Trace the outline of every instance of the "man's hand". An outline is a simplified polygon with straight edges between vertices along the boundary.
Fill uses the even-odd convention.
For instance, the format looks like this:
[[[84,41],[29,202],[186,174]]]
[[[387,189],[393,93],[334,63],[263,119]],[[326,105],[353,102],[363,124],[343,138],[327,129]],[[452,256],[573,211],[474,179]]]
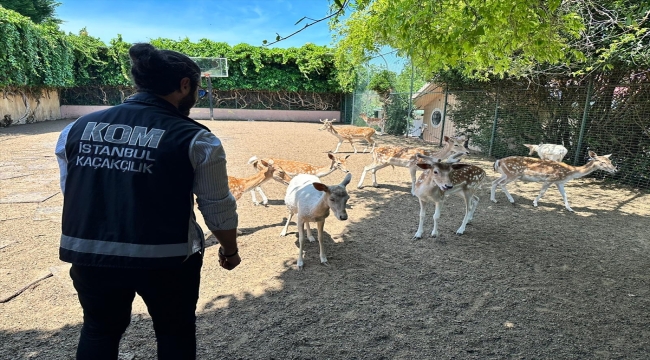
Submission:
[[[219,259],[219,263],[221,267],[227,270],[231,270],[238,266],[240,264],[241,260],[237,249],[234,254],[224,254],[223,249],[221,246],[218,252]]]

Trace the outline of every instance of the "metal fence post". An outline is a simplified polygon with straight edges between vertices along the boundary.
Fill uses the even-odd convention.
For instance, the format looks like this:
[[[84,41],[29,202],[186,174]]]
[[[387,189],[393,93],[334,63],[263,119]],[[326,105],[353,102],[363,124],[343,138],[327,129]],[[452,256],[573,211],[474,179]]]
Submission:
[[[593,82],[593,78],[591,76],[588,83],[587,92],[584,109],[580,132],[573,163],[575,167],[578,165],[579,155],[580,157],[584,133],[586,127],[586,123],[588,116],[589,107],[591,100],[591,95]]]
[[[442,141],[443,143],[445,124],[446,119],[446,115],[448,96],[448,92],[446,87],[445,90],[445,97],[443,106],[442,119],[440,138],[439,146],[442,146]]]
[[[493,148],[496,132],[498,116],[499,99],[498,98],[498,92],[497,90],[496,97],[496,103],[494,117],[493,124],[490,141],[489,146],[488,156],[492,156]]]

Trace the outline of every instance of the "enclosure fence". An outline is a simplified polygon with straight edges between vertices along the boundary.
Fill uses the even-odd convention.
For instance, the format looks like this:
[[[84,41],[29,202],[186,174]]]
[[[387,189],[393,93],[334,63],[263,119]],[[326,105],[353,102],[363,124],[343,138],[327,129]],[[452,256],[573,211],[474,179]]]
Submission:
[[[611,161],[619,170],[614,174],[597,171],[590,175],[641,189],[650,189],[650,82],[639,82],[632,84],[605,84],[589,81],[583,86],[543,86],[523,88],[508,88],[502,87],[490,90],[443,90],[424,93],[407,94],[392,94],[390,102],[385,108],[388,123],[401,123],[405,129],[413,121],[408,112],[410,99],[412,108],[424,110],[423,121],[426,126],[422,134],[422,139],[439,146],[444,136],[466,136],[470,141],[470,147],[484,155],[496,159],[508,156],[527,156],[529,151],[523,144],[551,143],[564,145],[569,150],[563,161],[568,164],[576,166],[584,165],[589,159],[588,151],[592,151],[599,155],[612,154]],[[352,97],[353,101],[347,112],[352,125],[367,126],[359,116],[361,112],[382,108],[376,97],[363,93],[355,93]],[[402,131],[390,133],[397,135],[406,133]]]

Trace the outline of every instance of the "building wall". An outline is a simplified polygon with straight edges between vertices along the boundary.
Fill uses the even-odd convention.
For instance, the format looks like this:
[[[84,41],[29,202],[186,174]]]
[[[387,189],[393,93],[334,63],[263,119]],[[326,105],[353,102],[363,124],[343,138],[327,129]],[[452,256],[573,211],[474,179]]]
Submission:
[[[426,126],[423,132],[423,139],[436,145],[440,144],[441,139],[446,135],[449,136],[453,136],[456,130],[452,119],[448,116],[442,119],[440,123],[435,126],[432,122],[432,115],[435,110],[439,111],[443,114],[445,95],[441,92],[432,92],[421,95],[417,100],[417,103],[420,108],[424,110],[423,119],[424,123]],[[451,96],[447,98],[448,103],[453,102],[453,97]],[[443,120],[444,122],[444,130],[443,127]]]
[[[37,99],[29,95],[15,92],[6,92],[0,91],[0,120],[4,119],[5,115],[9,115],[13,121],[11,125],[13,125],[50,120],[60,119],[61,117],[58,92],[55,90],[45,90],[41,93],[41,97]],[[27,107],[24,101],[27,100]],[[29,116],[24,115],[29,114]]]

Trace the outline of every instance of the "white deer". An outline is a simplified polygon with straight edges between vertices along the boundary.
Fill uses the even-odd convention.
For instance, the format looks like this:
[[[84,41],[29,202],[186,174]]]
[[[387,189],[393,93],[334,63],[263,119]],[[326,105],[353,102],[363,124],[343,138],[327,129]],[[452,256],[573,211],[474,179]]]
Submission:
[[[328,186],[319,182],[319,178],[313,175],[301,174],[294,177],[288,186],[285,201],[289,211],[289,215],[280,236],[286,236],[289,224],[293,215],[297,215],[296,219],[299,241],[299,252],[297,266],[299,270],[303,268],[303,246],[305,234],[305,228],[308,233],[308,237],[311,242],[315,241],[309,227],[309,222],[316,222],[317,226],[320,251],[320,259],[322,264],[328,265],[322,238],[325,219],[329,216],[330,209],[334,212],[334,216],[340,220],[347,220],[346,204],[349,198],[346,188],[352,176],[349,172],[339,185]]]
[[[375,149],[375,141],[373,137],[375,130],[369,127],[356,127],[352,126],[348,127],[339,127],[335,128],[332,124],[335,119],[332,120],[324,119],[319,121],[324,124],[318,130],[325,130],[337,137],[339,141],[333,153],[337,153],[343,141],[349,141],[354,150],[355,155],[357,150],[352,140],[365,140],[367,144],[363,151],[365,153],[369,145],[373,145],[371,151]]]
[[[347,173],[349,172],[346,166],[346,161],[350,155],[347,155],[343,157],[335,156],[331,153],[328,153],[327,156],[330,161],[329,165],[317,166],[309,163],[283,159],[273,158],[266,158],[260,161],[255,155],[249,159],[248,164],[252,164],[254,168],[259,170],[264,166],[262,161],[273,161],[273,163],[282,168],[285,174],[289,176],[289,179],[299,174],[309,174],[314,175],[320,178],[328,175],[337,170]],[[250,191],[254,205],[259,205],[256,196],[255,191],[259,192],[262,199],[262,205],[268,205],[268,199],[259,185]],[[274,180],[287,184],[286,179],[274,177]]]
[[[240,199],[244,193],[275,177],[284,184],[288,184],[291,179],[284,171],[284,170],[273,163],[273,161],[267,161],[263,160],[259,162],[261,166],[256,174],[245,178],[239,178],[231,176],[228,176],[228,186],[232,194],[236,200]],[[241,234],[239,230],[236,233]]]
[[[466,214],[460,227],[456,233],[460,235],[464,233],[466,226],[472,219],[480,198],[476,194],[486,176],[485,170],[473,165],[456,163],[452,164],[442,162],[436,158],[417,154],[417,157],[425,161],[417,165],[426,171],[421,174],[415,185],[415,194],[418,198],[420,205],[419,221],[418,230],[412,239],[421,239],[423,232],[423,226],[426,216],[426,204],[435,203],[435,210],[433,216],[434,226],[430,236],[435,237],[439,236],[438,221],[443,203],[446,195],[456,193],[464,198],[466,209]]]
[[[530,156],[537,152],[539,157],[544,160],[562,161],[564,157],[568,151],[565,147],[561,145],[551,144],[541,144],[537,145],[523,144],[530,150],[528,155]]]
[[[358,116],[361,118],[370,126],[377,126],[380,128],[381,132],[382,133],[378,135],[383,135],[385,132],[385,127],[386,119],[384,118],[371,118],[366,115],[366,113],[362,113]]]
[[[417,148],[389,146],[375,148],[372,152],[373,162],[369,165],[365,166],[361,176],[357,187],[361,189],[367,172],[371,170],[373,186],[378,187],[376,176],[376,172],[381,169],[390,166],[404,167],[409,169],[411,177],[411,194],[415,196],[416,169],[418,169],[416,156],[418,153],[423,155],[435,157],[450,162],[457,162],[463,156],[469,154],[469,150],[467,147],[467,141],[459,138],[451,138],[445,135],[444,139],[445,143],[444,147],[436,151]]]
[[[496,203],[495,192],[497,186],[500,186],[510,202],[514,204],[514,200],[506,188],[507,184],[514,181],[519,180],[530,182],[539,182],[543,183],[540,193],[533,202],[533,206],[537,207],[539,201],[550,186],[554,184],[556,185],[564,201],[565,207],[568,211],[573,212],[569,205],[564,187],[565,183],[573,179],[583,177],[597,170],[602,170],[612,173],[617,172],[616,168],[611,162],[609,158],[611,154],[602,156],[598,156],[595,152],[589,151],[590,160],[583,166],[573,166],[560,162],[549,160],[543,160],[535,158],[516,156],[508,157],[498,160],[494,164],[494,170],[500,173],[501,177],[492,182],[491,193],[491,200]]]

